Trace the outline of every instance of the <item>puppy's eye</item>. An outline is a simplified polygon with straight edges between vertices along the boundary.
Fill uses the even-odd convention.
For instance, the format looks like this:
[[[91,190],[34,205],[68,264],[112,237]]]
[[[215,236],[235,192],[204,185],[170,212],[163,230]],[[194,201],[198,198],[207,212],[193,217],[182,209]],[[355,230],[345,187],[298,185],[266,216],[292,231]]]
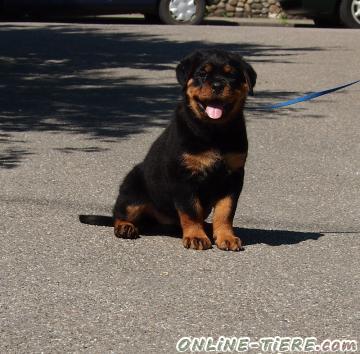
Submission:
[[[207,79],[208,75],[208,73],[206,71],[202,70],[199,74],[199,76],[201,79],[205,81]]]

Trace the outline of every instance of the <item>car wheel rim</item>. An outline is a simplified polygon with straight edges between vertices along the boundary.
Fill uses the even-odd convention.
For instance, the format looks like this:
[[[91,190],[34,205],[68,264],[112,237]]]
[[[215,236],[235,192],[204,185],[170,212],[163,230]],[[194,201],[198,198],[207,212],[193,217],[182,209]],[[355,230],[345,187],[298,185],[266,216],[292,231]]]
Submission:
[[[196,7],[195,0],[171,0],[169,4],[169,10],[174,20],[181,22],[188,21],[190,21],[194,16],[196,12]]]
[[[354,19],[355,19],[356,22],[360,24],[360,0],[353,0],[351,7],[351,11]]]

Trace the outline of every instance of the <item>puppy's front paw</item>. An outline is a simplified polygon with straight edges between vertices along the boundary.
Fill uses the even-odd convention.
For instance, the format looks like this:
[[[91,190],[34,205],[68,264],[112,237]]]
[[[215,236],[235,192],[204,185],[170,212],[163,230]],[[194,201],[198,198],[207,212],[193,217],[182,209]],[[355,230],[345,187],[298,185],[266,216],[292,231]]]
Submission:
[[[217,235],[215,243],[219,249],[229,251],[229,250],[234,251],[238,251],[243,250],[242,243],[240,239],[238,237],[230,235],[226,235],[226,236],[218,236]]]
[[[204,250],[212,248],[212,246],[211,242],[207,236],[184,236],[183,239],[183,244],[185,248],[190,248],[196,250]]]
[[[114,233],[116,237],[128,239],[135,239],[139,237],[138,229],[131,223],[129,222],[121,221],[123,222],[119,222],[115,223],[114,229]]]

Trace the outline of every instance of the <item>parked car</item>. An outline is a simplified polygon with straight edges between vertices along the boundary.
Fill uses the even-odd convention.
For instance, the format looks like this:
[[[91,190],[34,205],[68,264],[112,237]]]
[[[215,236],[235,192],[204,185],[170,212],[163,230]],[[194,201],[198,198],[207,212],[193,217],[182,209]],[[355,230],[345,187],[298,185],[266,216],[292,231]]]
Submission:
[[[31,15],[50,14],[52,15],[77,14],[89,15],[102,14],[143,13],[148,20],[159,20],[164,23],[169,24],[198,24],[203,20],[205,13],[205,6],[216,2],[216,0],[0,0],[0,14],[5,15],[19,15],[24,14]]]
[[[325,26],[337,25],[342,24],[350,28],[360,28],[360,0],[279,0],[282,7],[288,14],[300,15],[311,18],[313,19],[316,25]]]

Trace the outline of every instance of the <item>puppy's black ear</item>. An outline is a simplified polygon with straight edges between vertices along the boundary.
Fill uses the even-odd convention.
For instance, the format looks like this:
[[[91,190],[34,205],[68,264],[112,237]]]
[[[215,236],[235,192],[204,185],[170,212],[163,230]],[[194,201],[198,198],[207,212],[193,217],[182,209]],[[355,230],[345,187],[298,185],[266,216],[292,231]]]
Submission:
[[[256,83],[257,75],[253,67],[244,60],[241,55],[232,52],[231,56],[232,60],[234,60],[243,73],[244,73],[245,79],[249,88],[249,95],[253,96],[254,95],[253,88],[254,88]]]
[[[251,65],[244,61],[243,62],[244,68],[244,72],[245,78],[247,82],[249,89],[249,95],[253,96],[254,94],[253,88],[255,87],[256,83],[257,75],[255,71]]]
[[[176,70],[176,76],[178,81],[182,87],[185,87],[188,81],[189,81],[193,74],[197,64],[198,64],[201,54],[198,52],[194,52],[182,59],[180,63],[177,65]]]

